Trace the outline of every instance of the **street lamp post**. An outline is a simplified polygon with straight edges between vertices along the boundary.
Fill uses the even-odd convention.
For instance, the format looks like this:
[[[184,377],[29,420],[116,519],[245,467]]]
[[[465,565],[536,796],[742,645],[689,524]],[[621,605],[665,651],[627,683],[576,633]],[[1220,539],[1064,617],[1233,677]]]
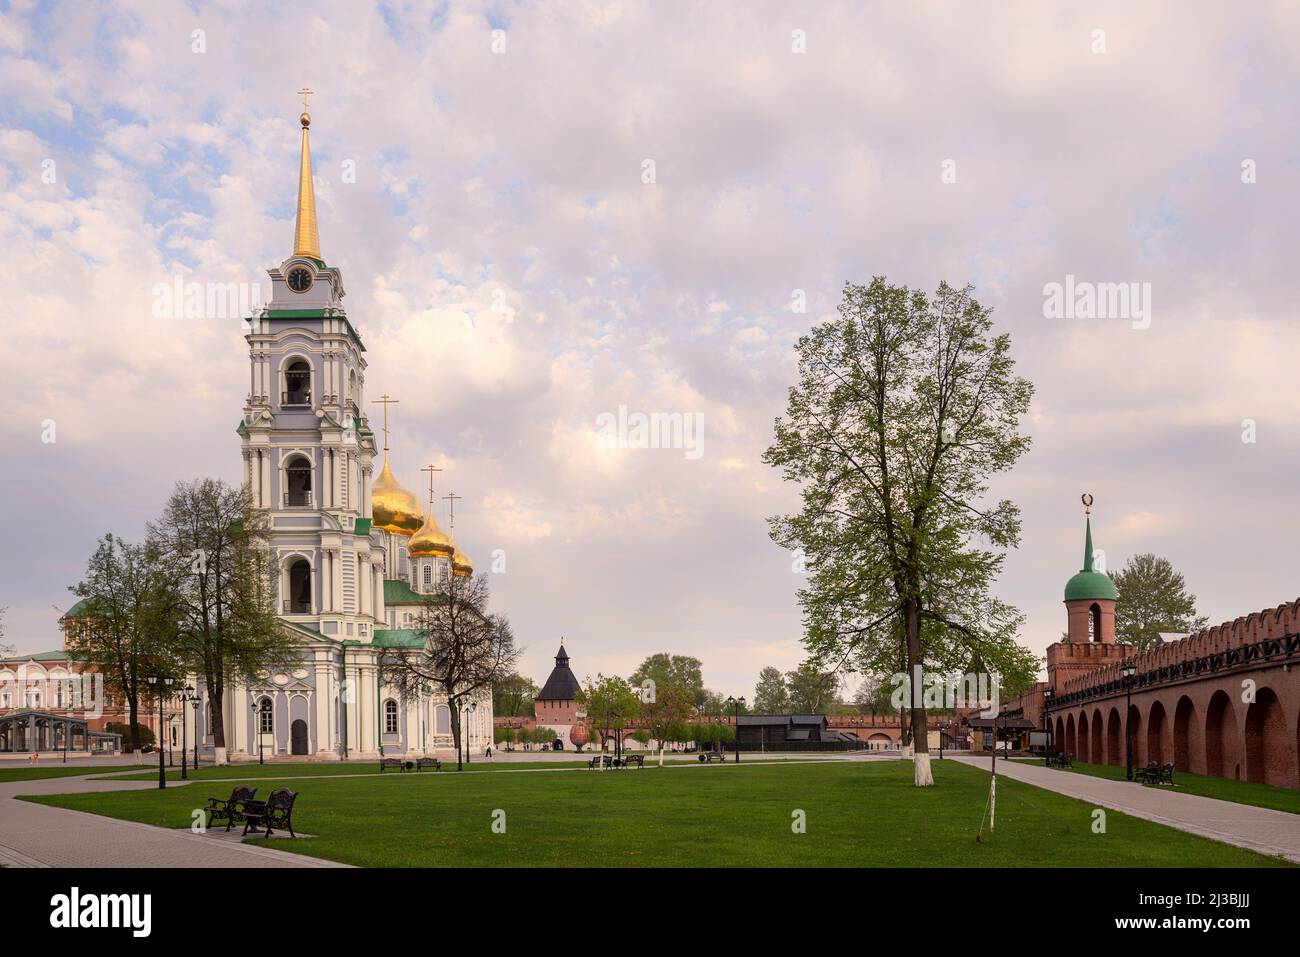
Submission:
[[[742,695],[740,698],[729,697],[726,703],[732,707],[735,720],[733,728],[734,732],[735,750],[735,759],[736,763],[740,763],[740,750],[739,745],[738,722],[740,710],[745,706],[746,700]]]
[[[181,746],[182,756],[182,771],[181,776],[182,780],[188,780],[187,766],[188,748],[187,727],[185,722],[186,718],[185,710],[194,690],[193,686],[187,684],[182,690],[180,695],[181,705],[180,718],[181,716],[182,738]],[[196,726],[196,738],[197,736],[197,724]]]
[[[159,706],[159,720],[158,724],[159,734],[163,734],[163,707],[167,689],[176,681],[172,676],[151,673],[146,676],[146,681],[158,700]],[[166,789],[166,773],[163,750],[159,741],[159,789]]]
[[[253,728],[258,740],[259,765],[264,765],[263,742],[263,736],[261,728],[259,704],[253,701],[250,706],[253,718]]]
[[[1132,740],[1131,699],[1131,689],[1132,679],[1137,669],[1136,664],[1132,658],[1127,658],[1121,665],[1121,673],[1123,677],[1126,696],[1125,728],[1126,734],[1126,776],[1129,781],[1133,781]]]
[[[195,737],[194,746],[194,758],[193,762],[195,771],[199,770],[199,740],[200,736],[199,725],[199,720],[200,698],[196,689],[192,697],[192,704],[194,711]]]
[[[466,713],[467,715],[465,741],[465,764],[472,763],[471,752],[471,745],[469,735],[469,729],[472,718],[477,708],[477,700],[470,702]]]

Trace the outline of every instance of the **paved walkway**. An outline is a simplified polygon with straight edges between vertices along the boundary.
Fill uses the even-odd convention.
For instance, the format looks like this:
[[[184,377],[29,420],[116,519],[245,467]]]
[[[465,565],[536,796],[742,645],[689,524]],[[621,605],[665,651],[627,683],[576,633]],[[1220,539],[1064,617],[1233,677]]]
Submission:
[[[1086,774],[1011,761],[999,760],[996,765],[999,775],[1087,802],[1226,843],[1300,863],[1300,815],[1127,782],[1101,778]],[[956,757],[958,761],[988,770],[990,758]]]
[[[13,799],[19,794],[26,795],[148,789],[157,783],[98,781],[82,776],[0,783],[0,864],[10,867],[192,867],[197,868],[342,867],[346,865],[258,846],[236,843],[221,837],[193,834],[187,830],[163,828]],[[197,807],[205,803],[196,789]]]

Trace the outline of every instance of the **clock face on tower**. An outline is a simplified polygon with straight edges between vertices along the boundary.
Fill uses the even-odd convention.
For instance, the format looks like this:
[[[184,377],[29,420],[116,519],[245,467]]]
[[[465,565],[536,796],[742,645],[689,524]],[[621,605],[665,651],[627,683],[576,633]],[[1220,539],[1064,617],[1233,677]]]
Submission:
[[[298,266],[291,269],[287,276],[287,283],[290,289],[298,293],[304,292],[311,288],[313,281],[312,273],[306,267]]]

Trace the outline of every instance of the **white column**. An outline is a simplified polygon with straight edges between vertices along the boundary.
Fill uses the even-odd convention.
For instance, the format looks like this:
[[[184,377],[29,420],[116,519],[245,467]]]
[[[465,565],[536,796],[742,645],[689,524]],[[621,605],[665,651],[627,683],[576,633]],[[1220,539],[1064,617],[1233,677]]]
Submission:
[[[314,745],[316,753],[320,754],[332,751],[333,743],[333,723],[331,713],[335,692],[329,660],[317,651],[314,665],[315,677],[315,687],[314,702],[315,714]]]
[[[271,452],[269,448],[261,451],[261,477],[262,507],[267,508],[275,507],[271,500],[272,491],[271,484]]]

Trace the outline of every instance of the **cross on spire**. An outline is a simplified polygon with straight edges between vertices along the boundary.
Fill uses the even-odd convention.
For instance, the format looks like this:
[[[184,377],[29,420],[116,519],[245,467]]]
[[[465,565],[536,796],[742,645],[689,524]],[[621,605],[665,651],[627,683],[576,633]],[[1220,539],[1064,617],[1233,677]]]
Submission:
[[[443,497],[443,499],[449,501],[449,527],[454,530],[454,501],[463,498],[463,496],[456,495],[453,491]]]
[[[372,404],[381,404],[383,407],[383,424],[384,444],[383,449],[386,456],[389,450],[388,406],[392,404],[398,404],[400,400],[393,399],[385,392],[380,399],[372,400]]]
[[[297,92],[303,97],[303,108],[305,113],[308,109],[308,102],[307,97],[314,94],[314,91],[304,86],[304,87]]]
[[[429,501],[430,509],[432,509],[434,498],[434,489],[433,485],[434,477],[433,473],[444,470],[431,463],[420,471],[425,471],[429,473]]]

